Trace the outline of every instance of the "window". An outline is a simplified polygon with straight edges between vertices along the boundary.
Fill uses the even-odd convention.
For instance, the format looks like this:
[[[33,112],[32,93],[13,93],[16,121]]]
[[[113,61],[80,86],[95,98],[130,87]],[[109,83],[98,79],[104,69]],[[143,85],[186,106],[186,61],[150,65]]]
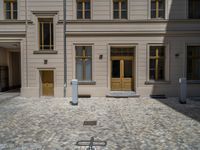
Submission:
[[[189,7],[188,13],[189,11],[189,18],[192,19],[200,19],[200,9],[199,11],[200,5],[200,0],[189,0],[188,4],[189,2],[188,6],[189,5],[188,9]]]
[[[165,16],[165,0],[151,0],[151,18],[163,18],[164,20]]]
[[[113,18],[116,19],[127,19],[127,0],[113,0]]]
[[[54,48],[54,42],[53,27],[53,19],[51,18],[40,18],[39,21],[39,44],[40,50],[53,50]]]
[[[149,68],[149,76],[150,80],[160,81],[165,80],[165,47],[163,46],[150,46],[150,50],[149,53],[150,57]]]
[[[90,46],[76,46],[76,78],[80,81],[85,81],[83,80],[90,81],[92,80],[92,47]]]
[[[190,80],[200,80],[200,46],[188,46],[187,49],[187,79]]]
[[[91,17],[91,5],[90,0],[77,0],[77,19],[90,19]]]
[[[4,0],[4,7],[5,19],[17,19],[17,0]]]

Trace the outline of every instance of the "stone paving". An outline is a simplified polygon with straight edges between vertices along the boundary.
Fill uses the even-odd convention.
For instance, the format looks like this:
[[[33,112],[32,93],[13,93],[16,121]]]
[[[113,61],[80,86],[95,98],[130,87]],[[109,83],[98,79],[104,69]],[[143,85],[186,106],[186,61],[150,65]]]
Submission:
[[[30,98],[28,99],[20,97],[10,98],[5,100],[0,97],[0,150],[41,150],[85,150],[87,147],[79,147],[75,145],[78,140],[86,140],[95,137],[95,139],[107,141],[107,146],[97,148],[97,150],[149,150],[153,149],[168,150],[200,150],[200,101],[196,100],[192,100],[188,101],[187,105],[181,105],[176,98],[158,100],[147,98],[126,98],[122,99],[102,98],[79,99],[79,106],[71,106],[69,103],[70,99],[44,98]],[[97,126],[83,126],[83,121],[89,121],[97,120]]]

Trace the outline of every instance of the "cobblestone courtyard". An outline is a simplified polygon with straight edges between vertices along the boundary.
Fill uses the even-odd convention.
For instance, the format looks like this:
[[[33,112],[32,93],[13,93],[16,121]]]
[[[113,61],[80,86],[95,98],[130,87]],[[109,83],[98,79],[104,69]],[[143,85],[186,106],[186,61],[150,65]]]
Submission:
[[[34,150],[38,149],[53,150],[76,150],[85,149],[85,147],[80,148],[75,145],[78,140],[85,140],[94,137],[99,140],[103,140],[107,141],[107,147],[96,148],[102,150],[127,150],[142,149],[146,150],[153,149],[173,150],[178,149],[190,149],[196,150],[200,149],[200,101],[196,100],[190,100],[187,105],[183,105],[179,104],[177,99],[173,98],[160,100],[145,98],[126,98],[122,99],[102,98],[79,99],[79,106],[71,106],[69,103],[70,99],[37,98],[27,99],[18,96],[9,98],[3,98],[0,94],[0,149]],[[97,126],[83,126],[83,121],[89,121],[92,120],[97,120]]]

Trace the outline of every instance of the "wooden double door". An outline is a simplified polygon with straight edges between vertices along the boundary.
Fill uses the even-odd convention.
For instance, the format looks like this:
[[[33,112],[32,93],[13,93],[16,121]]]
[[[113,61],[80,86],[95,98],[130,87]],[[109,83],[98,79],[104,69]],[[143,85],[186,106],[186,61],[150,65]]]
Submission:
[[[133,57],[131,56],[122,56],[118,57],[114,56],[112,57],[111,58],[111,90],[114,91],[132,91],[134,87],[133,73]]]

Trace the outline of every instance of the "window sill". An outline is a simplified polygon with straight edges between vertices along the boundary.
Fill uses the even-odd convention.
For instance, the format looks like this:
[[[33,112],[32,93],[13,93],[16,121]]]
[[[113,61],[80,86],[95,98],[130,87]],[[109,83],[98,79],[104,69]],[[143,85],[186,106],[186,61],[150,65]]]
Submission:
[[[145,83],[146,85],[159,84],[170,84],[170,81],[146,81]]]
[[[57,54],[59,52],[52,50],[37,50],[39,51],[34,51],[33,54]]]
[[[200,80],[187,80],[187,83],[190,84],[200,84]]]
[[[81,85],[96,85],[96,81],[78,81],[78,84]]]
[[[78,85],[96,85],[96,81],[78,81]],[[72,84],[72,83],[71,82],[71,84]]]

